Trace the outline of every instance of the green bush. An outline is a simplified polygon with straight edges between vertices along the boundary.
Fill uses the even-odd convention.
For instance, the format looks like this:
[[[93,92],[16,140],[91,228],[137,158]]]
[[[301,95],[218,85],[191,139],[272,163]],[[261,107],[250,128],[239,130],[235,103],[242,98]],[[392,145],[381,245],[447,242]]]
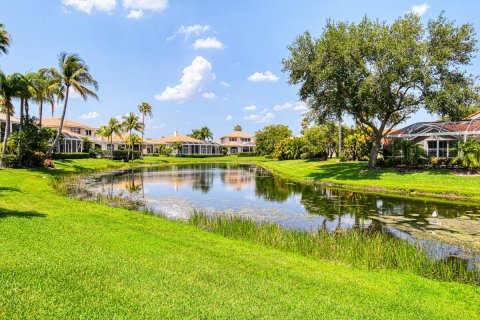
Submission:
[[[252,157],[256,155],[256,153],[252,152],[238,152],[237,155],[239,157]]]
[[[88,153],[55,153],[51,156],[53,156],[53,159],[57,160],[66,159],[85,159],[90,157],[90,154]]]
[[[13,168],[17,166],[17,159],[16,155],[12,154],[6,154],[1,157],[1,162],[3,166],[9,168]]]
[[[283,139],[276,143],[274,152],[272,155],[274,159],[279,160],[290,160],[299,159],[301,154],[302,154],[305,146],[306,145],[304,137],[296,137],[294,138],[287,138]]]
[[[132,154],[127,151],[129,150],[117,150],[113,151],[113,160],[118,160],[127,161],[131,160],[132,156]],[[140,151],[133,151],[133,159],[138,159],[142,156],[141,155]]]

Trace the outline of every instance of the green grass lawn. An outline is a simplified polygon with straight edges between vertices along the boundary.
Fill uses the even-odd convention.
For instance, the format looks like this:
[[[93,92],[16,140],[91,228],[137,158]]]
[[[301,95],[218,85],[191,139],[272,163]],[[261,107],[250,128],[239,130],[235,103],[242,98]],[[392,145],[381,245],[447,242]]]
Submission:
[[[113,164],[109,160],[86,160],[57,161],[58,170],[22,169],[0,169],[0,318],[68,318],[187,318],[218,319],[233,318],[298,319],[302,318],[375,319],[480,319],[480,287],[455,283],[444,283],[401,272],[391,271],[374,272],[321,261],[243,241],[228,239],[185,224],[121,209],[65,198],[55,193],[50,184],[53,176],[88,169],[105,168]],[[146,158],[143,162],[159,162],[172,160]],[[115,163],[117,167],[125,164]]]
[[[264,162],[263,166],[285,177],[302,181],[319,182],[327,184],[371,190],[377,190],[389,192],[395,191],[412,195],[419,195],[443,198],[460,198],[471,201],[480,201],[480,176],[465,176],[456,175],[450,171],[438,169],[434,169],[409,173],[400,173],[392,169],[379,169],[368,171],[360,170],[366,166],[366,162],[338,162],[334,159],[327,161],[301,160],[277,161]]]

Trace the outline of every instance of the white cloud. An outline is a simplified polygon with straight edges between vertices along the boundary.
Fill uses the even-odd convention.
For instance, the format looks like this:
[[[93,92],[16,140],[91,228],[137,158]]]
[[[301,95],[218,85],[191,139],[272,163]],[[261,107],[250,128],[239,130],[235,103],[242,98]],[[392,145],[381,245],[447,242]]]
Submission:
[[[224,81],[220,81],[220,86],[227,88],[231,86],[228,82]]]
[[[256,110],[257,107],[254,105],[248,105],[247,107],[246,105],[243,109],[246,111],[251,111]]]
[[[410,12],[419,16],[422,16],[430,7],[431,6],[426,3],[422,3],[424,4],[414,5],[412,6],[410,10]]]
[[[279,77],[275,75],[270,71],[268,70],[264,72],[256,72],[248,77],[247,79],[250,81],[254,82],[263,81],[267,81],[276,82],[279,78]]]
[[[170,41],[176,38],[177,35],[180,34],[184,35],[184,40],[186,40],[192,35],[197,35],[197,36],[212,29],[211,26],[207,25],[201,25],[197,24],[195,25],[190,25],[186,26],[182,25],[176,32],[167,38],[167,41]]]
[[[194,49],[221,49],[225,48],[225,45],[220,42],[219,40],[214,37],[208,37],[204,39],[197,39],[194,43],[193,45]]]
[[[296,101],[298,102],[287,102],[283,104],[278,104],[273,107],[274,110],[277,111],[289,109],[292,109],[296,111],[303,111],[307,110],[307,104],[301,101]]]
[[[212,71],[212,64],[201,56],[197,56],[192,62],[192,64],[184,68],[183,73],[179,84],[173,87],[167,86],[163,92],[155,96],[156,100],[163,101],[174,100],[182,102],[191,99],[200,92],[207,83],[215,79],[215,75]]]
[[[154,11],[158,12],[162,11],[166,9],[168,5],[168,0],[123,0],[123,6],[125,10],[128,10],[127,18],[141,19],[144,15],[144,11]]]
[[[90,15],[93,10],[97,10],[103,12],[110,12],[114,10],[116,6],[116,0],[62,0],[62,4],[65,6],[69,6],[78,11],[83,12]]]
[[[233,119],[232,115],[228,115],[225,119],[227,121],[231,121]]]
[[[136,19],[140,19],[144,17],[144,13],[143,10],[130,10],[128,14],[127,13],[127,18]]]
[[[244,120],[251,121],[254,123],[265,123],[271,121],[275,116],[273,113],[269,112],[263,112],[259,114],[253,114],[244,117]]]
[[[99,117],[100,115],[101,114],[95,111],[93,112],[89,112],[86,114],[82,114],[84,115],[79,116],[79,119],[94,119]]]
[[[216,94],[212,92],[206,92],[201,95],[206,99],[213,99],[217,98]]]

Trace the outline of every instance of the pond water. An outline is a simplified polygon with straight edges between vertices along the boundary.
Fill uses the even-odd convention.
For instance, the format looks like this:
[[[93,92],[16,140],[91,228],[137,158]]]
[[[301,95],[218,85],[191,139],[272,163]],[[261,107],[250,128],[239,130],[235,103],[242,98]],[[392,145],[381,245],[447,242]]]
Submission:
[[[480,253],[480,206],[463,204],[459,202],[445,202],[415,199],[357,192],[296,183],[282,179],[257,166],[232,164],[195,164],[137,168],[93,176],[86,181],[87,189],[91,192],[110,196],[117,195],[141,202],[142,206],[172,218],[185,219],[195,210],[238,214],[260,220],[278,223],[286,227],[306,229],[326,228],[331,231],[356,227],[386,231],[396,236],[426,244],[434,243],[436,254],[442,255],[467,256],[472,249]]]

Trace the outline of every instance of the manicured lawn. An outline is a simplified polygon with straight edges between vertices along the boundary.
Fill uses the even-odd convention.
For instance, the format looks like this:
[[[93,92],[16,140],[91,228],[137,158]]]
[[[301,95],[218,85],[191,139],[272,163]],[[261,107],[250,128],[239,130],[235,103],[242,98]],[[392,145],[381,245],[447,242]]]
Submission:
[[[334,159],[327,161],[301,160],[277,161],[264,162],[263,166],[286,177],[296,180],[327,183],[343,186],[384,191],[398,191],[412,195],[423,195],[443,198],[460,197],[470,201],[480,201],[480,176],[462,176],[456,175],[446,170],[435,169],[411,173],[400,173],[392,169],[378,169],[370,171],[362,171],[361,169],[366,166],[366,162],[347,162],[339,163]]]
[[[242,241],[228,239],[182,223],[128,211],[62,197],[56,194],[50,185],[52,177],[67,172],[111,166],[111,161],[86,159],[57,162],[60,171],[0,169],[0,318],[87,318],[205,318],[233,318],[298,319],[302,318],[375,319],[480,319],[480,287],[453,283],[442,283],[406,273],[387,271],[372,272],[320,261]],[[170,160],[147,158],[144,162]]]

